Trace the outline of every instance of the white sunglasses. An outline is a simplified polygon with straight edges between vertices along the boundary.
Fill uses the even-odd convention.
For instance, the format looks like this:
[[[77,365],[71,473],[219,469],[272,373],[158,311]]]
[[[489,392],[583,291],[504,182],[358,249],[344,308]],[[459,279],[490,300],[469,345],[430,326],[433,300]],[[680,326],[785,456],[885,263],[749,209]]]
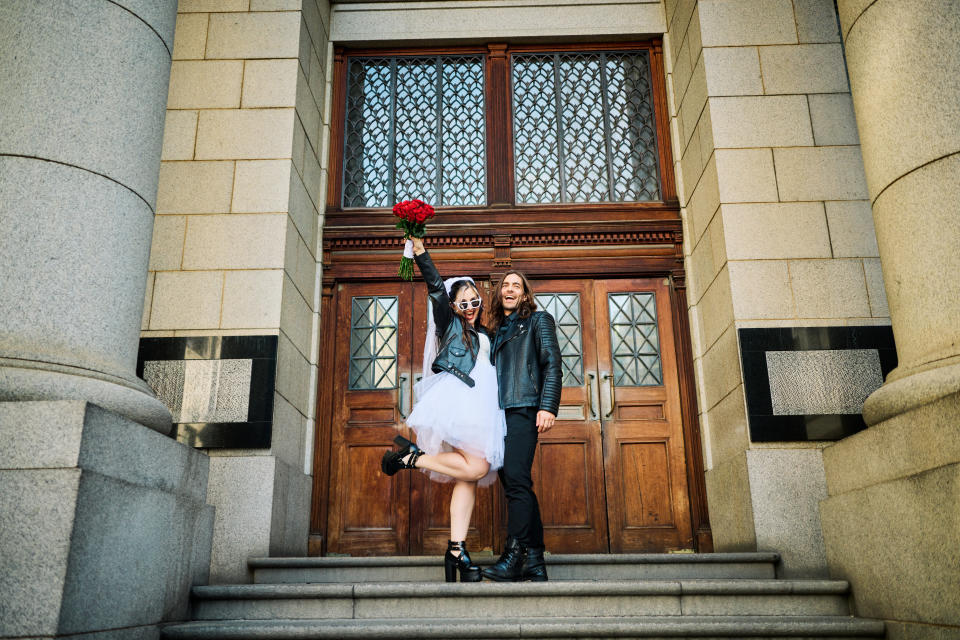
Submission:
[[[479,308],[482,303],[481,299],[477,298],[469,301],[462,301],[455,303],[458,308],[463,311],[472,308]]]

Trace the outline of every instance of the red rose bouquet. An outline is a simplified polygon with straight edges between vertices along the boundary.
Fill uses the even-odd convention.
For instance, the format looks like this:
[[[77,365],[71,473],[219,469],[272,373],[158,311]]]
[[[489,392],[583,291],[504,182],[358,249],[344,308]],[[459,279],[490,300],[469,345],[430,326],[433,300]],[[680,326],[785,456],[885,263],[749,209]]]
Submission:
[[[393,214],[399,219],[396,225],[397,229],[404,231],[404,239],[406,240],[412,237],[422,238],[426,235],[425,226],[426,221],[434,217],[435,213],[433,207],[418,199],[402,201],[393,206]],[[410,281],[413,277],[413,269],[412,248],[405,248],[398,273],[399,278]]]

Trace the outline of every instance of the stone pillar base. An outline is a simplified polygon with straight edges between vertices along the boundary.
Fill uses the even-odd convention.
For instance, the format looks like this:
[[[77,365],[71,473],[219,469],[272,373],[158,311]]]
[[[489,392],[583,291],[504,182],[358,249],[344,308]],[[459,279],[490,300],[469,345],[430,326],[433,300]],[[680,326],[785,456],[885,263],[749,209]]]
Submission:
[[[114,638],[157,638],[159,623],[186,619],[190,587],[207,582],[214,511],[205,501],[209,460],[205,455],[100,407],[80,401],[0,402],[0,593],[0,637],[57,637],[96,632]]]
[[[955,391],[894,416],[823,450],[829,497],[820,504],[831,575],[852,581],[856,615],[897,621],[888,625],[888,638],[931,639],[960,638],[960,591],[951,587],[960,583],[960,428],[960,393]],[[891,389],[908,382],[915,391],[920,374],[889,384]]]

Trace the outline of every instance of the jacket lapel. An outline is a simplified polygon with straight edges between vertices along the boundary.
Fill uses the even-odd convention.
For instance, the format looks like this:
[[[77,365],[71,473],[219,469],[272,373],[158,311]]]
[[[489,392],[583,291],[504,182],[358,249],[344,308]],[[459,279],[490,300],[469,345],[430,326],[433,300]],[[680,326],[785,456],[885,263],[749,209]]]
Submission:
[[[518,319],[515,321],[511,322],[507,332],[502,339],[497,340],[494,350],[494,354],[500,350],[502,346],[513,338],[522,330],[526,328],[528,319]]]

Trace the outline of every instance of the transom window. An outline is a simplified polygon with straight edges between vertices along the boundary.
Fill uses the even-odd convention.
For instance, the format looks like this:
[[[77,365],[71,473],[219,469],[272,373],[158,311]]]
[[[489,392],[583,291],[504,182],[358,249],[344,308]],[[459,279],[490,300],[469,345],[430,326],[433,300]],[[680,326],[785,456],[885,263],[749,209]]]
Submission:
[[[346,55],[342,73],[346,92],[343,110],[341,206],[345,208],[383,208],[403,199],[420,198],[439,206],[481,207],[591,203],[656,203],[664,200],[655,98],[650,45],[590,50],[503,49],[496,55],[489,53],[467,51],[461,54],[374,56],[363,54]]]

